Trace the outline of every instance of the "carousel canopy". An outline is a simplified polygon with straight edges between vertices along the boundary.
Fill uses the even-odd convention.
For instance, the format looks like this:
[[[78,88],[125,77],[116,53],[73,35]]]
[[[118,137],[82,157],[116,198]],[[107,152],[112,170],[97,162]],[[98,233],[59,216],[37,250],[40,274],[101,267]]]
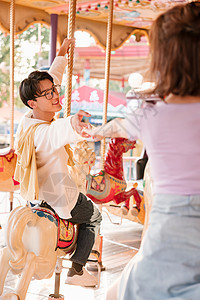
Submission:
[[[172,6],[177,4],[189,2],[189,0],[114,0],[113,32],[112,37],[112,49],[117,49],[131,36],[134,32],[139,41],[141,35],[148,35],[148,31],[155,17]],[[58,16],[58,35],[61,42],[67,34],[68,19],[69,0],[15,0],[15,13],[16,33],[21,33],[31,24],[38,22],[50,25],[51,15],[56,13]],[[84,0],[77,0],[76,17],[76,30],[85,30],[90,32],[101,46],[105,48],[106,44],[106,35],[109,0],[92,0],[88,1]],[[10,20],[10,0],[0,0],[0,29],[6,32],[9,32]]]
[[[136,42],[136,40],[132,36],[123,46],[116,50],[111,52],[111,56],[110,77],[111,80],[127,81],[131,73],[138,72],[142,75],[145,81],[151,81],[150,75],[148,71],[149,69],[149,48],[147,38],[142,37],[140,42]],[[105,77],[105,51],[100,46],[96,45],[91,47],[75,47],[75,58],[74,67],[73,71],[74,75],[80,75],[80,77],[84,77],[84,73],[85,69],[88,69],[90,73],[90,78],[98,78],[100,79]]]
[[[87,86],[82,86],[72,91],[71,104],[72,113],[76,113],[80,109],[88,111],[92,114],[93,118],[93,119],[98,116],[102,117],[103,113],[103,109],[104,91],[100,89]],[[124,117],[126,112],[126,97],[124,93],[120,92],[109,92],[108,99],[108,117]],[[64,105],[64,96],[61,96],[60,100],[61,100],[62,105]],[[102,119],[101,122],[102,124]]]

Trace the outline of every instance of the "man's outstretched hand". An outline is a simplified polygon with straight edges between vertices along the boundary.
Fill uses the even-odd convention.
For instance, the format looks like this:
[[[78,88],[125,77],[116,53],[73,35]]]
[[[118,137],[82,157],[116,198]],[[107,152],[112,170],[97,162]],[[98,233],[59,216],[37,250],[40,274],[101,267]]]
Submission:
[[[85,117],[89,117],[92,115],[90,114],[89,113],[82,110],[79,110],[73,117],[72,115],[71,122],[72,128],[79,134],[84,137],[86,138],[91,136],[87,134],[87,133],[83,131],[83,129],[88,128],[92,127],[90,126],[92,125],[84,122],[82,122],[82,119],[85,115]]]

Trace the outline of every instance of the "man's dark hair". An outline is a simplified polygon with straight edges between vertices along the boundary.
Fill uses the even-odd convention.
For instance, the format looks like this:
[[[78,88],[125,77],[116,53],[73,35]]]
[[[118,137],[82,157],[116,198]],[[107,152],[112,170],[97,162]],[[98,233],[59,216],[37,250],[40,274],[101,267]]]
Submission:
[[[28,100],[31,100],[38,96],[40,96],[42,91],[40,89],[40,84],[39,86],[40,81],[42,81],[46,79],[50,80],[53,84],[53,79],[51,75],[47,72],[43,71],[35,71],[31,73],[30,73],[28,77],[22,81],[19,87],[19,91],[20,97],[22,101],[27,107],[32,108],[27,104]]]

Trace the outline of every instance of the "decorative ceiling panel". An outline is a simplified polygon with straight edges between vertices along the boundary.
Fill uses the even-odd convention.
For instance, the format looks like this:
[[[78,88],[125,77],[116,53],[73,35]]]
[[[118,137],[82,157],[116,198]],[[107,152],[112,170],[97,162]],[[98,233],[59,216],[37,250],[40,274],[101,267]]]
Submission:
[[[129,36],[134,33],[137,33],[138,37],[147,33],[153,21],[158,15],[174,5],[184,3],[191,2],[191,0],[114,0],[113,33],[112,50],[120,47]],[[50,25],[50,14],[59,14],[58,29],[58,35],[61,42],[66,35],[67,31],[67,18],[69,6],[69,0],[59,0],[16,0],[16,33],[19,33],[26,29],[29,25],[35,22],[41,22]],[[105,0],[77,0],[76,17],[76,29],[89,31],[94,36],[101,46],[105,48],[106,42],[106,31],[109,6],[109,1]],[[4,31],[9,32],[9,0],[0,0],[0,28]]]

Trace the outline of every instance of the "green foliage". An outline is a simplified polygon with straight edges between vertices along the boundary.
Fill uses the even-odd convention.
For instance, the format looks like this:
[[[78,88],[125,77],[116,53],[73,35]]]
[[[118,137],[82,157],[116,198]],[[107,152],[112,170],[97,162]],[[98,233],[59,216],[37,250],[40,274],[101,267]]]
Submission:
[[[21,74],[21,70],[27,66],[27,72],[25,69],[25,76],[27,76],[30,68],[37,69],[39,65],[39,60],[48,59],[49,39],[49,30],[46,26],[42,26],[37,24],[31,26],[25,31],[16,37],[14,42],[15,46],[15,55],[14,59],[15,71],[14,69],[15,75]],[[10,36],[4,34],[0,31],[0,108],[4,102],[9,102],[10,88]],[[27,43],[34,44],[38,43],[38,39],[42,39],[41,40],[40,54],[36,53],[32,59],[28,58],[24,62],[24,48]],[[18,94],[18,90],[20,82],[19,79],[15,79],[15,92],[15,105],[19,107],[23,106]],[[19,77],[18,75],[14,77]]]
[[[0,59],[0,102],[0,108],[2,105],[2,103],[8,99],[9,99],[9,73],[10,55],[10,38],[9,36],[3,37],[3,35],[4,34],[0,33],[0,38],[1,42],[0,47],[0,54],[1,52]]]
[[[109,89],[110,91],[114,91],[119,92],[120,91],[120,87],[121,83],[122,82],[111,80],[109,82]]]
[[[118,92],[122,91],[121,86],[121,81],[114,80],[110,80],[109,83],[109,91],[113,91]],[[125,82],[125,85],[123,91],[125,94],[131,89],[128,83],[129,82]],[[102,89],[102,86],[101,88],[100,83],[98,83],[95,85],[95,89],[96,88]]]

